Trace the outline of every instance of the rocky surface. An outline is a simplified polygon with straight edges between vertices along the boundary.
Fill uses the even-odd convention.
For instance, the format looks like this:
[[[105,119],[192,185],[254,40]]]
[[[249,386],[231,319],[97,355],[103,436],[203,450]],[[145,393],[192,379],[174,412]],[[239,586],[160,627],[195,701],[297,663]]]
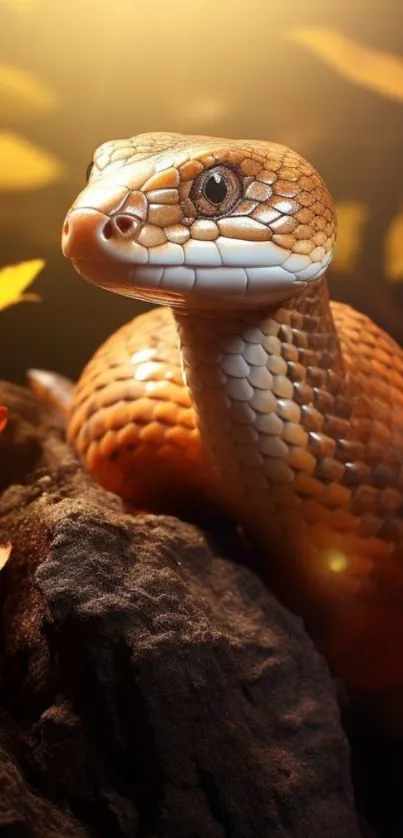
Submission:
[[[13,550],[1,576],[0,836],[144,838],[357,838],[376,835],[358,822],[350,771],[350,750],[341,722],[334,683],[298,619],[283,608],[254,573],[244,565],[240,547],[225,551],[217,534],[206,535],[194,525],[169,517],[144,515],[135,518],[124,513],[119,500],[96,487],[82,471],[64,442],[61,418],[22,387],[0,384],[0,402],[9,406],[9,425],[0,438],[0,543],[11,538]],[[370,771],[359,742],[353,756],[357,798],[365,811],[367,787],[372,793],[376,771]],[[379,826],[379,808],[370,809],[375,825]]]

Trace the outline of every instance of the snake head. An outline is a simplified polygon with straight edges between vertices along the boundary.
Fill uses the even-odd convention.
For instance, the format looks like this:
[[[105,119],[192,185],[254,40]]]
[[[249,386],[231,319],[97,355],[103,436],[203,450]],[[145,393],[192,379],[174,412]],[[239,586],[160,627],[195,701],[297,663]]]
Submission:
[[[255,307],[285,300],[325,271],[332,257],[336,234],[336,218],[332,200],[320,176],[306,160],[285,146],[262,141],[214,139],[209,137],[154,133],[105,143],[96,150],[90,170],[88,183],[68,212],[63,226],[62,249],[80,275],[95,284],[121,294],[168,305],[196,309]]]

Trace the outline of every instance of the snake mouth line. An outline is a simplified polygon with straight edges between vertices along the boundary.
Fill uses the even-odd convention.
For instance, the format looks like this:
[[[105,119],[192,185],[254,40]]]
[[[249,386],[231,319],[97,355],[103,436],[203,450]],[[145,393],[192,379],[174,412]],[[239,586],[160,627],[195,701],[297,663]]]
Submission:
[[[293,295],[306,286],[307,282],[278,267],[226,267],[173,265],[165,266],[135,264],[126,262],[81,257],[72,259],[73,266],[82,277],[93,284],[119,294],[157,303],[179,306],[190,306],[194,297],[194,308],[222,305],[224,301],[231,305],[260,305],[264,302],[269,305]]]

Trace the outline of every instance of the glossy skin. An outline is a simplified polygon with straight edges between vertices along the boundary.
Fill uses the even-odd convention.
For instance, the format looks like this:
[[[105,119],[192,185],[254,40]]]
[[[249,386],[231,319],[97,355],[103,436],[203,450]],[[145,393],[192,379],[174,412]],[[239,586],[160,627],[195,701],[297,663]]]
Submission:
[[[307,620],[335,671],[358,689],[397,695],[403,680],[400,640],[403,636],[403,605],[401,564],[403,484],[403,356],[399,347],[373,323],[347,306],[329,302],[324,275],[335,243],[335,218],[331,199],[319,175],[298,155],[283,147],[267,143],[154,134],[103,145],[96,153],[90,181],[66,216],[62,248],[81,275],[104,288],[171,306],[142,316],[121,329],[95,354],[78,382],[70,409],[69,438],[97,480],[139,506],[162,508],[177,489],[211,498],[236,516],[267,553],[284,600]]]

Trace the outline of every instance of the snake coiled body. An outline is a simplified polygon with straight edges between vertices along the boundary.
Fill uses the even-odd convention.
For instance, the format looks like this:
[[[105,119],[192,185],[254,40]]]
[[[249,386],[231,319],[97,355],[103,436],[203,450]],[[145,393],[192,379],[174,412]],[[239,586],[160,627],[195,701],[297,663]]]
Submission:
[[[102,484],[140,508],[170,508],[172,499],[192,495],[219,504],[238,519],[267,554],[267,561],[284,568],[284,600],[319,627],[319,642],[335,671],[359,689],[391,693],[403,684],[400,644],[403,639],[403,469],[403,353],[397,345],[369,319],[344,304],[329,302],[325,275],[334,247],[336,222],[331,198],[320,176],[307,161],[285,147],[269,143],[164,134],[149,134],[103,145],[96,152],[89,182],[72,207],[64,224],[63,249],[81,275],[99,286],[168,306],[155,309],[123,327],[96,352],[76,386],[70,408],[68,436],[88,469]]]

